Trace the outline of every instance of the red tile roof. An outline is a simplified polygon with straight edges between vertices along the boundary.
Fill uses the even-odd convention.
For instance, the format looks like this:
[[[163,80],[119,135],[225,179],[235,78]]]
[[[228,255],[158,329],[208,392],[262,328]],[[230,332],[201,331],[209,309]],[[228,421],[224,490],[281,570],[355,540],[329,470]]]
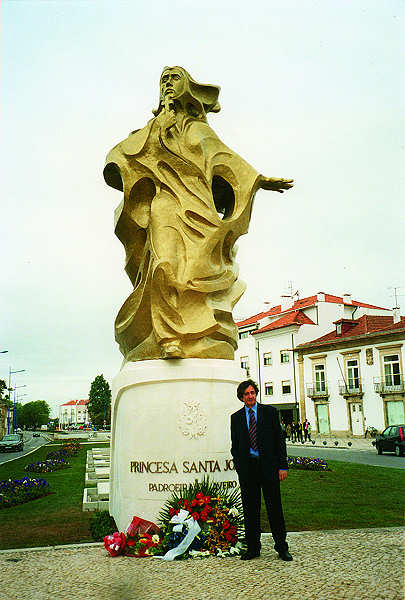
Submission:
[[[313,295],[306,298],[297,300],[293,303],[292,307],[284,311],[281,311],[281,305],[274,306],[267,311],[262,312],[240,321],[236,323],[239,328],[256,323],[265,317],[294,311],[311,306],[318,302],[317,295]],[[325,298],[324,302],[342,304],[349,304],[341,297],[324,293]],[[350,305],[381,310],[390,310],[388,309],[365,303],[353,300]]]
[[[89,400],[87,399],[84,399],[80,400],[72,400],[65,403],[60,406],[69,406],[84,405],[88,404]]]
[[[402,315],[400,322],[393,324],[393,316],[383,316],[365,315],[360,318],[353,321],[354,325],[340,335],[336,334],[336,329],[324,335],[309,342],[300,345],[298,348],[324,344],[333,341],[343,340],[372,334],[373,333],[380,333],[382,334],[398,330],[405,329],[405,317]]]
[[[307,324],[316,325],[304,312],[297,310],[299,311],[290,312],[285,314],[280,318],[263,327],[252,332],[253,335],[292,325],[298,325]]]

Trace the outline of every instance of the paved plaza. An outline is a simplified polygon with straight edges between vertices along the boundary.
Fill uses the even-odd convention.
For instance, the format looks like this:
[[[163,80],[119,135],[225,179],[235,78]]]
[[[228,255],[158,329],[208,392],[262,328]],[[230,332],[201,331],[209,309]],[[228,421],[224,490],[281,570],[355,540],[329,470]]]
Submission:
[[[241,561],[237,558],[214,558],[167,562],[152,558],[140,559],[124,557],[111,558],[100,544],[30,550],[0,551],[0,569],[2,582],[0,600],[89,600],[243,600],[404,600],[403,576],[404,570],[403,528],[290,533],[288,537],[294,561],[290,563],[281,562],[272,548],[271,535],[262,535],[263,547],[261,557],[251,561]]]

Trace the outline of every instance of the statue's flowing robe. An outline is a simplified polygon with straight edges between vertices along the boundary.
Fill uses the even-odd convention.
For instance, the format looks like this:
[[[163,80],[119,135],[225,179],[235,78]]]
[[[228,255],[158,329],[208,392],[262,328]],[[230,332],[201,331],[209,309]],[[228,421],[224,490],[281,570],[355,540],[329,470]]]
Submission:
[[[107,157],[104,173],[107,184],[124,191],[124,197],[115,214],[115,230],[126,251],[126,269],[134,288],[117,315],[115,326],[116,339],[126,360],[141,360],[162,357],[162,345],[174,341],[180,344],[185,357],[220,358],[233,359],[237,341],[237,329],[232,318],[232,308],[244,291],[244,284],[238,279],[237,266],[234,261],[234,243],[239,236],[247,232],[254,195],[258,187],[259,174],[240,157],[222,143],[205,120],[178,114],[176,125],[168,127],[168,115],[164,110],[142,129],[136,131],[112,149]]]

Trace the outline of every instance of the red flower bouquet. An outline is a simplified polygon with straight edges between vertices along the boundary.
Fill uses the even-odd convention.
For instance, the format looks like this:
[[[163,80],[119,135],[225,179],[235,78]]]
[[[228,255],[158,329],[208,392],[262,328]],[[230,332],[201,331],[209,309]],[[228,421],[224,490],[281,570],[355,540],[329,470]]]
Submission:
[[[104,541],[104,547],[109,553],[112,557],[117,556],[123,554],[126,544],[126,537],[124,533],[115,532],[111,535],[105,536]]]

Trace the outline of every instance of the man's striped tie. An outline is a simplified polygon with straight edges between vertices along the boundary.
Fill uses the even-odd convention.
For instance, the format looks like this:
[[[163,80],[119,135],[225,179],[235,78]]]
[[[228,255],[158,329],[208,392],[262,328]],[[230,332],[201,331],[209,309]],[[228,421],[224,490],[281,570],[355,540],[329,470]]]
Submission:
[[[250,445],[253,450],[257,452],[258,451],[257,436],[256,421],[253,409],[249,407],[249,429]]]

